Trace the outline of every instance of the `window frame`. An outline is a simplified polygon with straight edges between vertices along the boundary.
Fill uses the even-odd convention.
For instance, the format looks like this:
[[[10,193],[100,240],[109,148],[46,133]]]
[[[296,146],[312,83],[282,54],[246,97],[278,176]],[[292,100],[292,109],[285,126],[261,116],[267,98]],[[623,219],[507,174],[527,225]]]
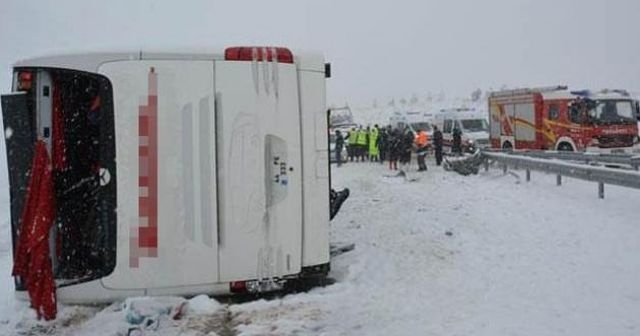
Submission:
[[[550,120],[558,120],[560,117],[560,105],[557,103],[550,103],[547,108],[547,118]],[[553,113],[552,115],[552,111],[555,111],[554,115]]]
[[[452,133],[453,127],[453,119],[445,119],[443,123],[443,128],[442,132],[445,133]]]

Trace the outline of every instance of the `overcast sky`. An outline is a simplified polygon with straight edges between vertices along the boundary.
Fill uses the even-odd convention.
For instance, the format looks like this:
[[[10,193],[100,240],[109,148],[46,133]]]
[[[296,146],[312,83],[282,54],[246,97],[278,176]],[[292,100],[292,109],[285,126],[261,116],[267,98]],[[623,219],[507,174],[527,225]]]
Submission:
[[[73,50],[100,50],[153,47],[256,45],[278,45],[322,51],[333,65],[333,77],[328,83],[330,103],[370,103],[374,98],[379,101],[443,91],[448,95],[468,95],[473,89],[539,85],[568,84],[576,87],[640,89],[640,0],[470,0],[360,1],[338,0],[238,1],[192,0],[188,1],[114,0],[89,1],[85,0],[48,1],[2,0],[0,12],[0,86],[3,92],[9,89],[10,65],[20,58]]]

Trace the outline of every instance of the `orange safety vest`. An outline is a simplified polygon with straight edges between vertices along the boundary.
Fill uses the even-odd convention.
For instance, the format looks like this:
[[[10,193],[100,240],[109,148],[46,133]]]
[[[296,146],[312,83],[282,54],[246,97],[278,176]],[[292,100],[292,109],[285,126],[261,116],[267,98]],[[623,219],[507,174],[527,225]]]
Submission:
[[[427,145],[428,141],[428,136],[426,132],[422,131],[419,131],[415,138],[415,142],[418,147],[423,147]]]

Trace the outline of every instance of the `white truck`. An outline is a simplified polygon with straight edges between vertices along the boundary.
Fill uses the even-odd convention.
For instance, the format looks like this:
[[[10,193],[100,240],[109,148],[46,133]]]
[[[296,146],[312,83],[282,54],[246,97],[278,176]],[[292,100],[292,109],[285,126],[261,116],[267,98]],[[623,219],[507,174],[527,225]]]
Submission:
[[[65,303],[89,303],[109,301],[129,296],[162,295],[223,294],[278,289],[286,282],[325,277],[329,270],[329,171],[325,83],[329,68],[320,54],[294,54],[287,48],[233,47],[213,52],[155,52],[93,53],[35,58],[14,64],[13,93],[1,96],[9,166],[14,253],[19,236],[20,220],[28,182],[24,172],[30,170],[35,141],[44,141],[52,158],[57,217],[51,227],[50,250],[58,300]],[[18,295],[26,297],[23,279],[15,278]]]

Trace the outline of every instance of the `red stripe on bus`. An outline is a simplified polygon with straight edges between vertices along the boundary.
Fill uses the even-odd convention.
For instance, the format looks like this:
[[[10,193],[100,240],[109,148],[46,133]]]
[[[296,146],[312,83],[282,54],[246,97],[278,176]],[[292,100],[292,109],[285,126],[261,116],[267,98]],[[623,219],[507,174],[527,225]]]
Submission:
[[[143,257],[153,258],[158,256],[158,144],[157,116],[158,114],[157,75],[154,68],[151,68],[148,75],[148,93],[146,105],[139,106],[138,113],[138,160],[139,164],[138,177],[138,222],[136,226],[138,236],[133,238],[136,248],[130,249],[130,267],[139,267],[139,259]]]

